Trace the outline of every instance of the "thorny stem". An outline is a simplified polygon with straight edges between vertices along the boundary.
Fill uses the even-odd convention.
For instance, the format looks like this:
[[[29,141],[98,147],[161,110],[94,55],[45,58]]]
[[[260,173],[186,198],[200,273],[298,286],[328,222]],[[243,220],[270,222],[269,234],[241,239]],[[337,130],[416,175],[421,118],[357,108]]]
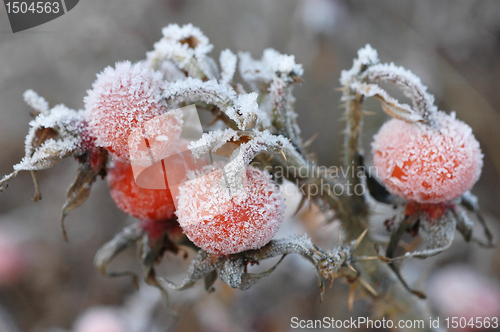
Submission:
[[[396,300],[397,304],[394,306],[393,301],[380,300],[380,304],[384,306],[383,314],[393,313],[399,319],[422,319],[426,322],[431,313],[421,300],[406,290],[396,277],[388,265],[378,260],[373,260],[356,264],[363,278],[376,287],[379,293],[390,295]],[[344,99],[346,103],[346,112],[347,120],[345,154],[344,165],[348,166],[352,165],[356,167],[360,166],[360,137],[362,118],[361,106],[362,98],[356,94],[353,95],[348,87],[344,87]],[[366,228],[368,216],[364,197],[357,195],[347,197],[348,203],[347,207],[351,210],[349,214],[339,215],[348,240],[352,240],[361,234]],[[357,251],[357,255],[373,255],[377,253],[374,250],[375,244],[370,238],[368,234],[360,245]],[[350,180],[361,184],[358,172],[349,172],[354,178]]]
[[[426,322],[431,315],[429,310],[425,303],[416,296],[408,291],[388,265],[380,260],[368,260],[355,263],[355,268],[361,273],[361,278],[374,287],[377,293],[382,295],[378,299],[368,292],[381,307],[383,315],[391,315],[395,319],[422,320]],[[359,237],[368,228],[368,211],[364,197],[359,195],[344,195],[338,196],[331,192],[317,191],[317,196],[312,197],[321,207],[325,208],[325,204],[336,213],[346,234],[346,241],[350,241]],[[361,164],[360,138],[362,117],[361,107],[362,98],[359,94],[355,94],[348,88],[344,89],[344,99],[346,103],[346,114],[347,122],[345,146],[344,165],[353,167],[356,171]],[[274,155],[268,163],[296,168],[299,172],[293,177],[289,175],[287,179],[295,183],[300,187],[305,186],[305,191],[309,193],[308,186],[313,183],[327,184],[326,188],[332,188],[339,183],[324,174],[319,174],[311,170],[311,166],[305,158],[295,158],[285,161],[282,157]],[[376,256],[375,243],[368,235],[361,242],[355,254],[361,256]],[[358,171],[349,173],[351,183],[362,183]],[[429,327],[419,331],[433,331]]]
[[[361,165],[361,151],[360,147],[362,123],[362,118],[361,103],[363,99],[362,95],[352,92],[350,88],[346,87],[345,86],[342,99],[345,103],[345,112],[347,124],[346,123],[344,154],[344,165],[347,170],[351,169],[351,171],[347,172],[350,181],[353,187],[361,184],[361,178],[359,178],[357,173],[360,169]],[[355,214],[366,214],[366,205],[363,196],[359,195],[351,195],[351,203]],[[351,239],[357,238],[358,234],[353,234]]]

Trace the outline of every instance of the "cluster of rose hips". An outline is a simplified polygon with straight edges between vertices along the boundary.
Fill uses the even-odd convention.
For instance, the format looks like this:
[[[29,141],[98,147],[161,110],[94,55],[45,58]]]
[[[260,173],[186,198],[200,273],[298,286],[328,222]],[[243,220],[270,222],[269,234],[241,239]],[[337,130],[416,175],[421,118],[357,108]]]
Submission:
[[[143,124],[161,115],[171,112],[161,96],[164,81],[161,72],[155,71],[140,63],[121,62],[116,64],[115,68],[108,67],[99,75],[84,101],[89,130],[95,138],[95,144],[106,149],[113,158],[113,164],[108,170],[108,181],[113,200],[120,209],[141,221],[142,226],[151,238],[156,238],[167,228],[174,229],[179,224],[190,240],[199,247],[213,254],[231,254],[261,247],[271,240],[278,229],[283,217],[284,206],[277,187],[272,183],[269,175],[251,166],[246,168],[246,199],[237,199],[227,194],[227,189],[221,183],[221,172],[212,171],[197,179],[189,180],[186,173],[185,183],[181,185],[179,197],[172,197],[169,189],[146,189],[138,186],[132,170],[129,137],[134,132],[140,131]],[[155,134],[168,144],[162,144],[163,154],[173,151],[180,145],[187,143],[180,138],[179,122],[183,120],[173,116],[165,119]],[[164,173],[156,175],[159,181],[164,181]],[[179,202],[176,211],[175,199]],[[187,161],[193,163],[194,159]]]

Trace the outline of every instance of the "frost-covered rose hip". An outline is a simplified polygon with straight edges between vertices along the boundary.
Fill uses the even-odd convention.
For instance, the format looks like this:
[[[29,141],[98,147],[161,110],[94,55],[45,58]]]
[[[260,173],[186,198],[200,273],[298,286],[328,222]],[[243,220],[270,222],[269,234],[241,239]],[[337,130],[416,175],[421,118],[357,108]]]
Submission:
[[[400,120],[392,119],[383,125],[372,143],[373,162],[377,169],[378,177],[391,193],[421,203],[438,203],[451,200],[458,197],[471,188],[479,178],[483,162],[480,147],[469,126],[456,118],[443,112],[437,112],[435,118],[438,129],[420,123],[410,124]]]
[[[109,150],[115,158],[123,162],[129,161],[129,137],[133,130],[140,127],[146,122],[168,111],[166,104],[161,99],[162,74],[149,69],[141,63],[132,65],[129,61],[116,63],[115,68],[107,67],[97,78],[88,94],[84,99],[87,118],[91,132],[96,138],[96,144]],[[163,144],[157,146],[168,151],[179,137],[182,129],[182,119],[174,115],[166,118],[162,116],[162,121],[150,122],[146,131],[147,135],[161,136]],[[155,154],[165,154],[165,151],[151,151]]]
[[[145,189],[138,186],[135,182],[131,165],[126,163],[115,161],[114,168],[109,169],[107,177],[111,195],[114,201],[119,208],[126,213],[134,217],[143,221],[160,221],[170,219],[174,216],[175,207],[169,190],[165,189]],[[157,175],[157,181],[164,181],[164,176],[162,172]]]
[[[249,166],[246,170],[246,180],[245,195],[230,193],[224,185],[224,177],[221,170],[214,171],[208,174],[185,183],[180,189],[176,213],[179,219],[179,223],[190,240],[205,251],[216,254],[231,254],[261,247],[269,242],[277,231],[283,218],[284,204],[277,187],[272,183],[268,174]]]

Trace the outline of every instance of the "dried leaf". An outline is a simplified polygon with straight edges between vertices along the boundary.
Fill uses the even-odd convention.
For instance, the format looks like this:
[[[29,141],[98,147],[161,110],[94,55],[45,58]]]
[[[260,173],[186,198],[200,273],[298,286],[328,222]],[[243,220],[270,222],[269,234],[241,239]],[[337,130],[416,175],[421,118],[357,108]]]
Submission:
[[[81,205],[88,197],[90,193],[92,185],[96,180],[99,175],[103,175],[108,155],[106,149],[97,149],[96,151],[88,152],[79,158],[79,166],[75,180],[68,189],[66,195],[66,201],[62,208],[60,222],[63,236],[66,242],[68,240],[64,222],[64,220],[68,213],[68,212]]]
[[[126,249],[137,242],[142,237],[143,233],[138,226],[138,224],[134,224],[125,228],[110,241],[103,245],[97,252],[94,258],[94,265],[101,275],[108,277],[116,277],[129,276],[134,286],[138,289],[138,278],[136,274],[130,271],[116,272],[108,272],[107,268],[116,257],[118,255]]]

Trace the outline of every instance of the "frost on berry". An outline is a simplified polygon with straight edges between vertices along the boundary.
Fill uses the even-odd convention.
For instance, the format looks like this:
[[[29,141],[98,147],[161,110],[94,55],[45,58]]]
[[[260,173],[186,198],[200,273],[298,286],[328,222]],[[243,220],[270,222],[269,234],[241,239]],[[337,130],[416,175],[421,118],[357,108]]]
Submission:
[[[471,188],[480,176],[482,165],[482,155],[479,144],[473,135],[470,126],[452,116],[439,111],[436,115],[436,122],[440,125],[438,130],[423,124],[409,124],[399,120],[393,119],[384,124],[372,143],[373,162],[377,169],[379,179],[383,182],[391,193],[422,203],[437,203],[451,200],[458,197]]]
[[[240,197],[238,193],[233,194],[223,184],[224,178],[222,172],[218,170],[185,183],[180,189],[177,215],[179,219],[179,223],[190,240],[198,246],[209,252],[219,254],[229,254],[258,248],[268,243],[277,231],[283,218],[284,208],[283,200],[279,197],[279,191],[271,181],[269,175],[249,166],[246,170],[246,184],[245,197]]]
[[[96,137],[96,144],[107,149],[120,161],[128,161],[129,157],[128,138],[134,129],[139,128],[143,123],[169,111],[161,98],[161,89],[163,82],[161,73],[150,70],[143,64],[139,63],[134,65],[126,61],[117,63],[115,68],[108,67],[101,73],[97,75],[97,79],[93,84],[92,89],[88,91],[88,95],[84,98],[86,113],[92,135]],[[175,127],[175,123],[169,124],[168,128]]]
[[[131,164],[115,161],[114,167],[108,170],[108,181],[110,188],[110,192],[113,199],[116,204],[121,210],[130,215],[141,220],[152,221],[156,221],[170,219],[173,217],[175,208],[169,189],[161,190],[145,189],[138,186],[135,182]],[[160,181],[164,181],[164,173],[158,173],[156,179]]]

